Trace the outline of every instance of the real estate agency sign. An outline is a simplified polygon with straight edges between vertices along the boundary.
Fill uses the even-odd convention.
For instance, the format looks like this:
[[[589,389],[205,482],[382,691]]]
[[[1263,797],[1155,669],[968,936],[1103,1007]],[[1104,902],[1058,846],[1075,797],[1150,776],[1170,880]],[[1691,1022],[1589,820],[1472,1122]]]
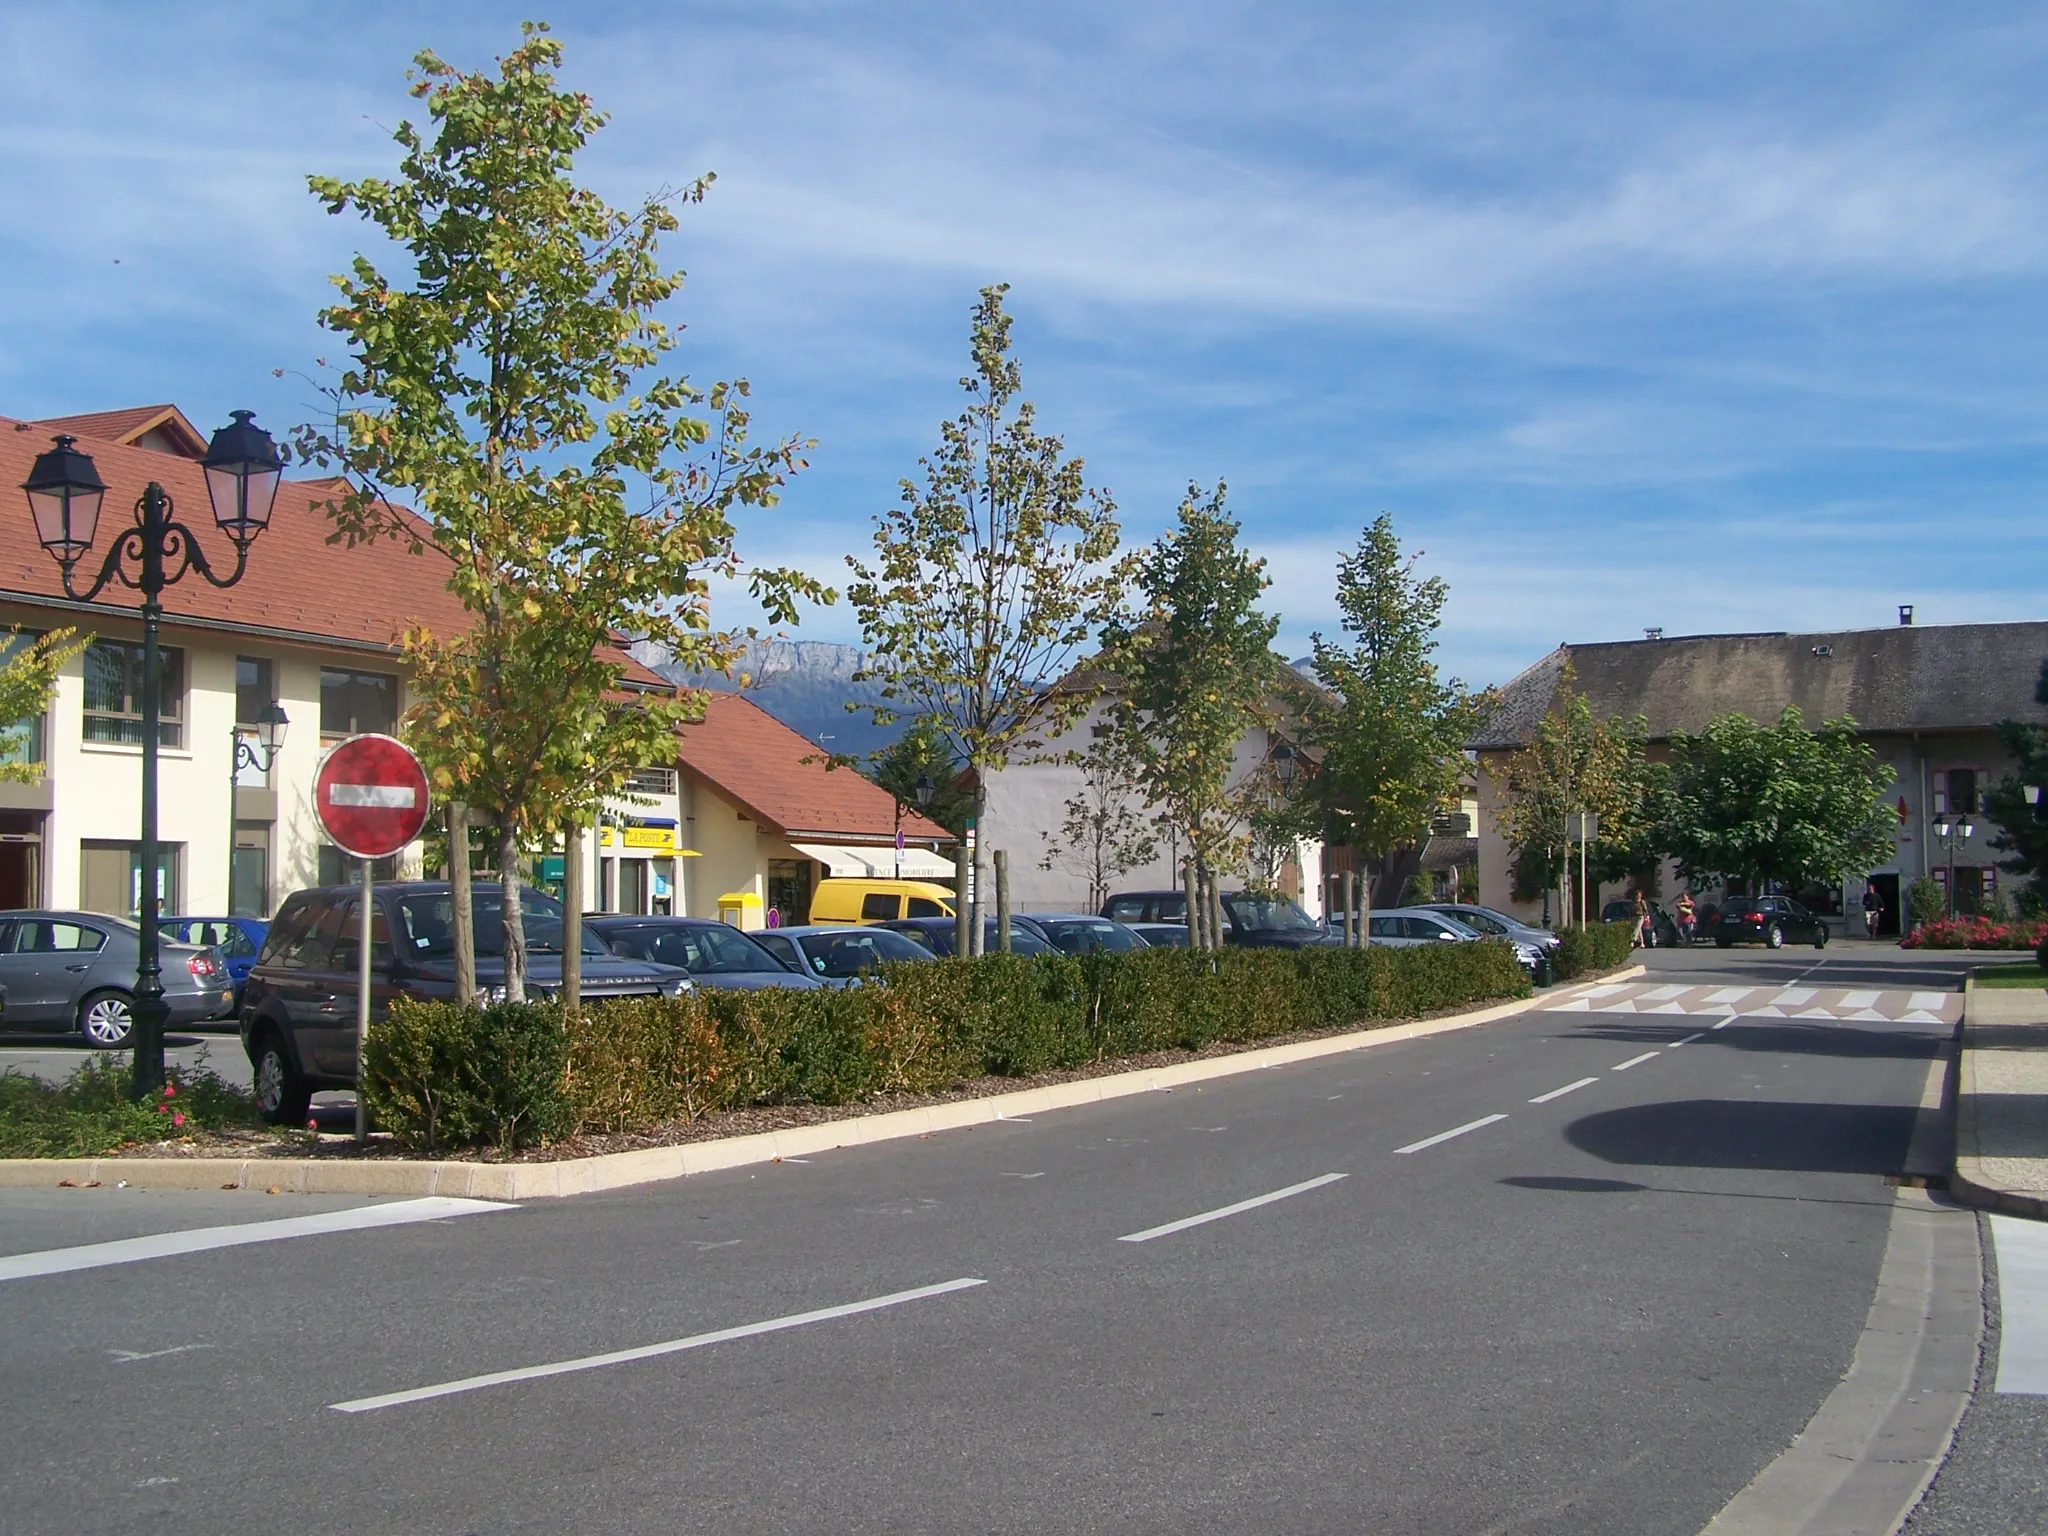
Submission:
[[[395,854],[420,835],[429,813],[429,784],[418,760],[407,746],[388,735],[368,734],[349,738],[330,750],[316,774],[314,801],[320,825],[337,847],[357,858],[376,859]]]

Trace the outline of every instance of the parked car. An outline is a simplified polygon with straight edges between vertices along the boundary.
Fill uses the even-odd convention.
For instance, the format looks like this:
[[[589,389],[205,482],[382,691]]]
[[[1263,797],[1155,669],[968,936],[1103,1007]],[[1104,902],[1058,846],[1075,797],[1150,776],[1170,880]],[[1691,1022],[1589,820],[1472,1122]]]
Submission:
[[[878,926],[901,933],[925,947],[932,956],[950,957],[955,954],[955,918],[926,917],[895,920]],[[1052,945],[1014,916],[1011,925],[1012,953],[1027,955],[1059,953]],[[991,917],[984,919],[984,949],[993,953],[997,947],[995,920]]]
[[[1148,947],[1144,939],[1121,923],[1105,918],[1083,914],[1026,914],[1014,920],[1028,927],[1062,953],[1077,955],[1098,951],[1127,952]]]
[[[806,925],[865,924],[903,918],[952,916],[954,892],[944,885],[918,880],[842,878],[829,878],[819,881],[812,894]]]
[[[1523,922],[1493,908],[1467,903],[1420,903],[1419,909],[1445,916],[1486,936],[1505,938],[1545,949],[1555,949],[1563,942],[1555,932]]]
[[[1342,941],[1286,897],[1230,892],[1219,897],[1225,918],[1225,943],[1249,947],[1299,948]],[[1100,915],[1122,923],[1186,922],[1186,901],[1183,891],[1158,890],[1116,893],[1106,901]]]
[[[1429,907],[1410,907],[1377,911],[1370,914],[1368,930],[1370,944],[1393,947],[1412,947],[1441,942],[1474,942],[1493,937]],[[1533,942],[1510,937],[1505,940],[1512,945],[1518,962],[1536,980],[1549,962],[1546,947]]]
[[[617,954],[685,969],[693,983],[718,990],[758,990],[766,988],[816,989],[824,984],[806,971],[793,970],[750,935],[721,921],[680,917],[598,916],[585,918],[585,928],[600,935]]]
[[[140,955],[140,928],[132,922],[99,914],[64,910],[28,910],[0,913],[0,986],[6,989],[5,1029],[80,1034],[89,1045],[112,1050],[129,1045],[133,1027],[132,1006]],[[225,965],[213,950],[165,940],[160,941],[161,978],[171,1025],[189,1025],[233,1015],[233,986]]]
[[[1682,940],[1675,920],[1659,903],[1653,901],[1649,903],[1651,917],[1648,947],[1677,947]],[[1631,899],[1607,902],[1602,909],[1600,921],[1634,923],[1636,915],[1634,903]]]
[[[930,950],[901,933],[873,924],[864,926],[834,925],[807,925],[759,932],[750,937],[790,969],[828,981],[855,979],[876,973],[887,963],[906,961],[928,961],[934,957]]]
[[[234,986],[234,1004],[239,1009],[246,980],[262,947],[269,926],[266,920],[249,917],[167,917],[160,920],[161,931],[177,942],[214,949],[226,967]]]
[[[1148,946],[1159,948],[1171,947],[1186,948],[1190,945],[1189,930],[1184,923],[1149,922],[1136,922],[1123,925],[1144,940]]]
[[[1725,948],[1737,943],[1761,943],[1774,950],[1788,942],[1812,944],[1816,949],[1825,948],[1830,932],[1821,918],[1788,896],[1729,897],[1719,912],[1713,930],[1716,945]]]
[[[355,1087],[360,909],[360,888],[349,885],[295,891],[279,908],[245,987],[239,1023],[243,1045],[252,1065],[257,1106],[271,1123],[301,1122],[313,1091]],[[372,1019],[380,1018],[395,997],[451,1001],[455,995],[452,897],[446,882],[400,882],[378,887],[372,921]],[[678,968],[614,955],[585,923],[581,947],[581,995],[586,999],[632,995],[678,995],[690,989],[690,977]],[[544,892],[528,888],[521,890],[529,995],[545,998],[561,987],[562,908]],[[502,890],[495,882],[472,886],[477,987],[486,1001],[504,997]]]

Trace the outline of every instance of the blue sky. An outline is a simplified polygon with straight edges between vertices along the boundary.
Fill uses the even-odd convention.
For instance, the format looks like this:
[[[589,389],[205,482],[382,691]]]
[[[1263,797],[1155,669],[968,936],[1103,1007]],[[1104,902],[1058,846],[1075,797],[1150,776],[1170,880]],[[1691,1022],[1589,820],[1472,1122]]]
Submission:
[[[813,468],[744,533],[746,553],[834,578],[956,403],[975,288],[1008,280],[1028,395],[1118,501],[1132,537],[1156,533],[1189,481],[1226,477],[1250,542],[1270,560],[1286,649],[1331,626],[1333,557],[1381,510],[1452,588],[1442,655],[1472,682],[1499,681],[1557,642],[1716,630],[1882,625],[1910,601],[1924,623],[2042,616],[2048,455],[2048,94],[2041,91],[2048,18],[2037,5],[1509,4],[627,5],[585,0],[551,18],[569,50],[564,77],[614,115],[581,172],[616,202],[715,169],[720,180],[666,250],[691,276],[677,308],[693,377],[750,376],[759,431],[816,437]],[[15,4],[0,23],[0,413],[27,417],[173,398],[207,429],[243,405],[277,428],[313,413],[302,371],[330,347],[310,318],[364,236],[305,195],[303,174],[388,172],[407,60],[422,45],[476,68],[512,46],[524,7]],[[857,639],[844,606],[806,619],[802,637]]]

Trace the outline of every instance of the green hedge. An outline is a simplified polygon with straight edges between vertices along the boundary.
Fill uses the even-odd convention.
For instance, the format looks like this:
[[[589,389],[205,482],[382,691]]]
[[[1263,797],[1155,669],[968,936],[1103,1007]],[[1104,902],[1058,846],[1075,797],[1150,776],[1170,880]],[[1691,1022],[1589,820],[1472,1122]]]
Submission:
[[[1633,953],[1635,926],[1632,922],[1603,922],[1584,925],[1568,925],[1558,930],[1560,943],[1554,954],[1554,980],[1561,981],[1607,972],[1627,965]]]
[[[1007,955],[889,967],[881,984],[830,990],[702,991],[692,997],[611,1000],[568,1015],[550,1004],[461,1009],[449,1004],[400,1004],[372,1033],[366,1053],[368,1103],[378,1125],[412,1148],[531,1146],[577,1131],[634,1132],[746,1106],[785,1103],[841,1104],[892,1092],[929,1093],[984,1075],[1020,1077],[1158,1050],[1243,1042],[1527,994],[1527,980],[1509,945],[1488,942],[1403,949],[1226,950],[1214,955],[1185,950],[1027,958]]]

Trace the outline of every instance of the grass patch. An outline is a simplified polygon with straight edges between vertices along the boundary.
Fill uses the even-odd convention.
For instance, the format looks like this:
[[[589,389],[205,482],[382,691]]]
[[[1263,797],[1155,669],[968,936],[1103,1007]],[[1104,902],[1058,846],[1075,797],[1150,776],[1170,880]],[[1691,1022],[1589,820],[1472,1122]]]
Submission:
[[[2044,972],[2035,962],[1982,967],[1972,972],[1976,988],[2025,989],[2048,989],[2048,972]]]
[[[249,1092],[233,1086],[205,1066],[170,1071],[165,1090],[137,1104],[127,1098],[131,1066],[127,1056],[89,1056],[65,1082],[56,1085],[13,1070],[0,1075],[0,1157],[65,1157],[98,1155],[132,1145],[173,1140],[218,1130],[257,1127],[262,1123]]]

